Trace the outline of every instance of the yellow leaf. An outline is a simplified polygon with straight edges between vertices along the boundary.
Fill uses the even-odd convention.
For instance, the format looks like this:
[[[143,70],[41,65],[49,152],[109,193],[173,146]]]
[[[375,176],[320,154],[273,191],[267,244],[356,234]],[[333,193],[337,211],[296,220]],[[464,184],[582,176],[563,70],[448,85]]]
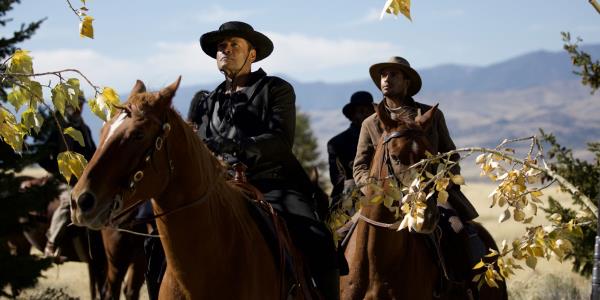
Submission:
[[[29,131],[32,127],[34,129],[36,133],[39,132],[40,129],[44,121],[44,118],[36,111],[31,107],[22,113],[21,118],[21,122]]]
[[[7,72],[12,73],[33,74],[32,59],[29,55],[29,51],[25,50],[16,50],[12,57],[10,65]]]
[[[531,194],[531,195],[535,197],[539,197],[543,195],[542,191],[538,190],[534,190],[536,191],[532,191]]]
[[[59,171],[65,178],[70,183],[71,176],[75,176],[76,178],[80,178],[86,165],[87,165],[87,160],[80,154],[75,152],[69,151],[64,151],[66,152],[59,153],[57,157]]]
[[[479,262],[471,269],[476,270],[482,268],[486,265],[485,264],[481,259],[480,262]]]
[[[448,198],[448,192],[445,190],[443,190],[438,192],[437,201],[440,204],[445,204],[447,202]]]
[[[380,194],[377,195],[370,199],[370,202],[374,204],[378,204],[379,203],[383,200],[383,196]]]
[[[410,0],[388,0],[385,4],[380,16],[381,20],[386,12],[391,14],[398,15],[398,13],[402,13],[405,17],[412,21],[410,14]]]
[[[498,288],[498,286],[494,279],[494,274],[493,269],[489,268],[485,273],[485,277],[484,277],[486,282],[490,287],[494,287]]]
[[[518,209],[515,209],[513,215],[515,221],[520,222],[524,220],[525,218],[525,214],[522,210]]]
[[[85,145],[82,133],[78,130],[73,128],[74,127],[69,127],[65,129],[64,130],[64,134],[68,135],[76,141],[83,147],[85,147]]]
[[[0,135],[4,141],[6,143],[12,147],[14,151],[19,153],[22,151],[22,147],[24,139],[24,137],[28,130],[22,125],[17,123],[14,115],[9,111],[3,107],[0,106]]]
[[[92,22],[94,19],[90,16],[85,16],[81,23],[80,24],[79,29],[81,38],[82,37],[87,37],[93,39],[94,37],[94,32]]]
[[[89,107],[92,112],[105,122],[107,121],[107,117],[106,114],[95,99],[90,99],[88,102]]]
[[[464,185],[465,183],[464,177],[460,175],[455,175],[451,177],[452,182],[457,185]]]

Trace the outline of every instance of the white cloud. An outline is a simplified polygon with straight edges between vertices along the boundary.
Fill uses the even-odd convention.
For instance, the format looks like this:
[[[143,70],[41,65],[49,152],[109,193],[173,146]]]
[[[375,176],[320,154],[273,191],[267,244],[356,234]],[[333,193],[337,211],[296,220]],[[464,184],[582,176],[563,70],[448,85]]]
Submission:
[[[386,58],[396,53],[401,53],[401,47],[388,42],[382,42],[351,39],[341,39],[316,37],[299,34],[268,33],[267,35],[273,40],[275,47],[274,53],[263,63],[271,72],[284,73],[304,81],[308,80],[312,81],[317,80],[331,81],[331,79],[342,74],[335,73],[341,68],[363,67]],[[360,76],[354,76],[354,78],[366,76],[361,72]]]
[[[179,75],[183,75],[183,84],[188,85],[218,81],[222,78],[213,59],[204,54],[197,43],[158,42],[148,55],[136,57],[112,56],[89,49],[71,49],[33,50],[34,66],[37,72],[53,71],[68,68],[78,69],[95,84],[101,86],[110,86],[120,91],[128,91],[137,78],[143,80],[149,88],[157,89],[170,83]],[[268,73],[285,74],[303,81],[335,81],[365,77],[364,68],[372,63],[386,58],[395,53],[401,53],[400,47],[391,43],[351,39],[335,39],[296,34],[266,33],[275,43],[275,52],[263,62],[259,62],[258,66],[264,66]],[[356,75],[346,73],[353,68],[359,70]],[[54,83],[57,78],[51,78]],[[86,87],[88,94],[90,89]]]

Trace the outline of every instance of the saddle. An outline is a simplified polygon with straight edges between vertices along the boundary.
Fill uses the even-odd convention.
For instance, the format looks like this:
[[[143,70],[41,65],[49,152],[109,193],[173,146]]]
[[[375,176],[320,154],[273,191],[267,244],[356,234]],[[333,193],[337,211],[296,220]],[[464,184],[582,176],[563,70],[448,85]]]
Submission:
[[[282,299],[296,298],[292,296],[300,292],[304,295],[304,299],[313,299],[318,298],[312,284],[309,283],[305,268],[305,264],[301,254],[294,246],[285,222],[268,202],[264,200],[263,194],[255,187],[248,182],[245,173],[247,167],[241,163],[237,163],[232,166],[234,173],[233,177],[230,181],[242,191],[248,200],[248,208],[271,250],[282,275],[281,281],[285,286],[282,290]]]

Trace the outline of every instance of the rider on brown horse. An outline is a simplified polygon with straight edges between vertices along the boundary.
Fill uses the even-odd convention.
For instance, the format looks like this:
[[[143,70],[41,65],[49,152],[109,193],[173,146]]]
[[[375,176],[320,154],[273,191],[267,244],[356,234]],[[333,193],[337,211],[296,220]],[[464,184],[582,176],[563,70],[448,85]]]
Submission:
[[[379,63],[370,67],[370,75],[376,86],[382,91],[384,107],[394,121],[407,120],[407,123],[412,122],[418,114],[427,112],[432,107],[415,101],[412,97],[418,93],[421,87],[421,79],[418,73],[410,66],[408,61],[401,57],[393,57],[387,62]],[[471,262],[476,263],[487,250],[477,235],[467,223],[478,216],[476,210],[460,190],[460,186],[451,184],[448,190],[449,198],[446,204],[439,207],[441,218],[439,226],[444,230],[444,234],[454,233],[464,236],[467,243]],[[358,186],[365,189],[369,174],[369,169],[375,148],[383,132],[378,117],[374,114],[365,120],[362,125],[354,166],[354,177]],[[445,152],[456,149],[455,145],[451,138],[442,112],[438,109],[433,117],[432,125],[426,133],[434,154],[440,152]],[[450,171],[454,174],[460,174],[460,168],[457,163]],[[454,161],[460,157],[453,157]]]
[[[205,53],[216,60],[218,68],[225,76],[225,81],[209,94],[204,96],[200,92],[192,101],[188,118],[197,125],[199,135],[214,153],[230,163],[240,161],[248,167],[247,174],[248,181],[262,192],[265,198],[285,220],[293,241],[307,260],[311,274],[318,288],[327,299],[335,299],[339,297],[339,275],[335,250],[331,233],[316,214],[314,200],[315,188],[292,152],[296,116],[294,91],[292,86],[283,79],[273,76],[268,76],[262,69],[252,72],[250,64],[268,57],[274,48],[271,40],[245,23],[233,21],[222,24],[218,30],[201,35],[200,44]]]

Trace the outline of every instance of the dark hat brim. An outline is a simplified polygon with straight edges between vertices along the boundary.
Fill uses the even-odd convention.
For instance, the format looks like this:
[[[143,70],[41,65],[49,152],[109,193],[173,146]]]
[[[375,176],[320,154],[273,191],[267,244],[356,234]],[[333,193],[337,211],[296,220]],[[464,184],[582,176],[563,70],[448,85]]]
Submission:
[[[256,58],[255,62],[259,61],[269,56],[273,50],[273,43],[268,37],[261,33],[256,31],[248,32],[250,31],[234,30],[216,30],[218,31],[213,31],[203,34],[200,38],[201,47],[204,52],[211,57],[216,59],[217,46],[224,38],[233,37],[237,37],[245,39],[253,46],[256,51]]]
[[[381,90],[380,82],[381,76],[381,71],[386,68],[395,68],[400,70],[407,76],[410,81],[410,85],[407,92],[409,96],[413,96],[419,92],[422,86],[422,81],[420,76],[417,71],[410,67],[403,64],[388,62],[375,64],[370,67],[369,72],[372,79],[376,86]]]
[[[372,106],[376,104],[372,103],[354,103],[350,102],[352,103],[348,103],[342,108],[342,112],[346,118],[351,119],[351,115],[353,110],[357,107],[364,106]]]

